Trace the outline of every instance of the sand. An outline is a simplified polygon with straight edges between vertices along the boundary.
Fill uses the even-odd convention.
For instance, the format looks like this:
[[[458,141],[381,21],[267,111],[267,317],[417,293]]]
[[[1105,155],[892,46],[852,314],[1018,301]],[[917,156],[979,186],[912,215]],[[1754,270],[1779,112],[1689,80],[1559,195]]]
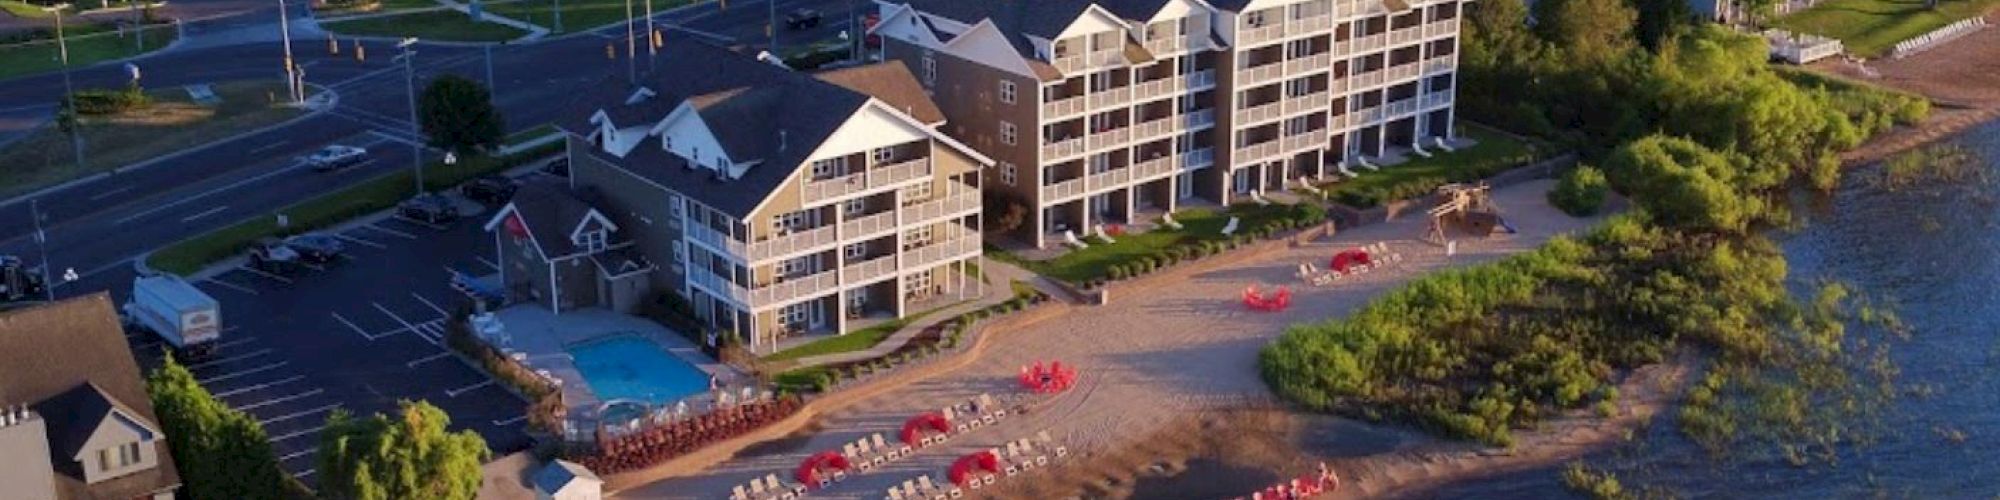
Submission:
[[[1871,75],[1850,63],[1837,60],[1826,60],[1810,66],[1814,70],[1915,93],[1932,99],[1934,103],[1932,116],[1920,125],[1896,130],[1843,155],[1848,164],[1862,164],[1882,160],[1893,154],[1941,139],[2000,117],[2000,29],[1988,28],[1905,59],[1886,59],[1866,62],[1866,66],[1876,74]],[[1988,14],[1988,20],[2000,22],[2000,15]]]

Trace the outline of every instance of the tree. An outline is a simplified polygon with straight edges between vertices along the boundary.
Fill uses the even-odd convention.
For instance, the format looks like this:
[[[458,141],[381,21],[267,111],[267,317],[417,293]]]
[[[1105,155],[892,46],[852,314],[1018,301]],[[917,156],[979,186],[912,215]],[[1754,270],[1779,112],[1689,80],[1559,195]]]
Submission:
[[[1553,205],[1573,216],[1588,216],[1597,213],[1605,200],[1609,189],[1607,181],[1602,172],[1592,166],[1584,165],[1573,169],[1564,175],[1553,189],[1547,193],[1547,199]]]
[[[1622,0],[1541,0],[1533,6],[1537,27],[1548,41],[1574,55],[1579,63],[1591,64],[1606,61],[1630,49],[1633,41],[1632,34],[1637,17],[1637,13]]]
[[[494,149],[499,146],[504,134],[504,121],[492,104],[489,91],[478,83],[459,76],[447,74],[433,80],[420,97],[419,103],[421,126],[431,146],[453,151],[462,155],[471,153],[476,148]]]
[[[1683,138],[1655,135],[1631,142],[1615,151],[1608,160],[1611,177],[1618,181],[1622,191],[1628,194],[1665,226],[1696,231],[1742,232],[1755,217],[1764,214],[1764,201],[1752,194],[1768,185],[1747,184],[1742,174],[1748,167],[1748,159],[1738,154],[1714,151],[1696,142]]]
[[[490,454],[484,441],[472,431],[447,432],[450,419],[443,411],[425,402],[402,401],[396,419],[379,414],[357,419],[342,409],[331,414],[322,433],[319,454],[320,493],[323,498],[338,500],[389,500],[394,499],[469,500],[474,498],[481,484],[481,465]]]
[[[284,498],[288,479],[280,469],[266,433],[258,421],[246,414],[229,408],[199,385],[190,371],[170,357],[148,376],[147,389],[189,496],[198,499]]]

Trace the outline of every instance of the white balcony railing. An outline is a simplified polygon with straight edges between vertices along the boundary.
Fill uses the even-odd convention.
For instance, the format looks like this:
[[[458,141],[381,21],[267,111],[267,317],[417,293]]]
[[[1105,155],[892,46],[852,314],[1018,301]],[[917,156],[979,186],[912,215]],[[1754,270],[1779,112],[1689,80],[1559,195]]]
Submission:
[[[1432,58],[1424,62],[1424,68],[1423,72],[1426,76],[1437,75],[1451,72],[1456,68],[1455,59],[1450,56],[1441,56]]]
[[[1087,176],[1086,186],[1089,191],[1094,192],[1123,187],[1129,184],[1131,180],[1131,171],[1127,168],[1116,168],[1104,172],[1094,173]]]
[[[1143,100],[1176,95],[1185,90],[1185,80],[1171,76],[1134,85],[1134,98]]]
[[[841,282],[847,284],[858,284],[870,282],[893,274],[897,268],[897,258],[893,255],[889,255],[849,264],[841,268]]]
[[[1245,88],[1278,79],[1284,76],[1285,72],[1284,65],[1277,62],[1273,62],[1257,66],[1247,67],[1238,71],[1238,88]]]
[[[707,245],[729,255],[742,255],[746,253],[746,246],[743,242],[723,234],[703,224],[694,223],[685,225],[685,232],[690,239]]]
[[[913,271],[926,269],[942,263],[966,257],[981,250],[980,239],[966,235],[909,250],[904,253],[903,269]]]
[[[1139,123],[1131,128],[1135,131],[1133,136],[1137,141],[1144,142],[1152,139],[1177,133],[1182,129],[1177,125],[1179,121],[1172,116],[1168,116]]]
[[[1210,109],[1202,109],[1183,114],[1184,128],[1190,130],[1213,126],[1215,122],[1215,115],[1214,111],[1211,107]]]
[[[1379,85],[1383,80],[1383,71],[1379,70],[1372,70],[1354,74],[1348,78],[1348,85],[1351,90],[1360,90]]]
[[[1282,100],[1280,100],[1239,110],[1235,115],[1235,123],[1233,127],[1240,128],[1278,118],[1283,114]]]
[[[1403,64],[1392,66],[1383,71],[1383,77],[1385,82],[1400,82],[1416,78],[1422,74],[1422,65],[1416,62],[1412,62]]]
[[[1042,160],[1047,162],[1082,154],[1085,149],[1085,142],[1082,136],[1046,142],[1042,148]]]
[[[1347,115],[1351,124],[1357,126],[1368,125],[1381,120],[1384,116],[1382,107],[1365,107],[1351,112]]]
[[[1455,93],[1450,91],[1427,93],[1422,97],[1423,101],[1422,107],[1426,109],[1450,105],[1454,100]]]
[[[1133,97],[1128,87],[1119,87],[1088,94],[1089,104],[1089,109],[1096,110],[1123,105],[1129,103]]]
[[[1389,102],[1384,108],[1384,117],[1398,117],[1411,114],[1417,111],[1420,105],[1420,99],[1414,97]]]
[[[1079,114],[1085,111],[1085,98],[1080,95],[1042,103],[1044,120],[1058,117]]]
[[[1405,28],[1392,30],[1388,32],[1388,44],[1392,46],[1399,46],[1419,41],[1424,38],[1424,31],[1421,25]]]
[[[1232,161],[1234,165],[1242,165],[1264,160],[1277,155],[1280,151],[1281,144],[1277,139],[1236,149]]]
[[[1178,157],[1178,162],[1181,169],[1186,170],[1194,170],[1208,167],[1213,165],[1214,161],[1214,153],[1212,148],[1200,148],[1181,153]]]
[[[1332,18],[1328,13],[1309,17],[1289,20],[1285,24],[1287,33],[1291,35],[1307,34],[1328,31],[1332,26]]]
[[[750,300],[753,304],[761,305],[791,301],[823,293],[832,293],[836,291],[839,283],[839,274],[831,269],[808,276],[786,279],[753,289],[749,292]]]
[[[1437,37],[1456,34],[1459,32],[1459,19],[1455,18],[1453,19],[1426,23],[1422,26],[1426,37]]]
[[[856,193],[891,186],[901,182],[920,177],[928,177],[930,173],[930,163],[928,157],[868,168],[865,172],[827,179],[806,182],[804,186],[804,194],[807,204],[842,197]]]
[[[834,225],[826,225],[817,228],[777,235],[765,240],[749,244],[745,260],[752,262],[761,261],[830,247],[838,241]]]
[[[1245,47],[1279,38],[1285,34],[1285,27],[1280,23],[1275,22],[1259,27],[1247,27],[1239,30],[1236,42],[1237,47]]]
[[[1127,126],[1109,130],[1091,133],[1086,136],[1090,144],[1089,149],[1093,151],[1101,150],[1106,148],[1127,145],[1131,140],[1132,129]]]
[[[1349,53],[1362,53],[1375,51],[1382,48],[1386,39],[1386,33],[1378,33],[1371,35],[1367,35],[1354,38],[1350,40],[1351,49]]]
[[[840,224],[840,232],[843,240],[852,242],[869,239],[894,230],[897,226],[896,212],[892,210],[873,214],[851,218]]]
[[[1057,58],[1051,61],[1052,65],[1065,74],[1072,74],[1084,72],[1123,63],[1124,58],[1121,48],[1102,50],[1089,53]]]
[[[1306,56],[1286,61],[1285,66],[1287,75],[1297,76],[1326,71],[1330,65],[1330,53],[1320,53]]]
[[[1081,195],[1083,191],[1083,179],[1079,177],[1042,186],[1040,190],[1041,198],[1044,203],[1053,200],[1064,199]]]
[[[1149,40],[1143,44],[1146,49],[1155,56],[1171,55],[1180,52],[1187,47],[1184,36],[1177,34],[1172,34]]]
[[[850,174],[832,178],[806,181],[802,189],[807,204],[823,200],[838,198],[867,190],[868,185],[864,176],[860,174]]]
[[[1188,90],[1206,90],[1212,88],[1216,85],[1215,76],[1215,70],[1211,69],[1205,69],[1186,74],[1186,86]]]
[[[1316,148],[1327,142],[1324,130],[1313,130],[1301,134],[1286,136],[1281,140],[1281,151],[1285,153],[1294,153]]]
[[[940,219],[965,216],[979,207],[979,194],[967,188],[967,192],[929,201],[904,209],[904,224],[909,225],[926,223]]]
[[[1162,156],[1136,163],[1128,169],[1132,171],[1132,178],[1139,181],[1147,181],[1170,174],[1174,173],[1176,164],[1172,156]]]
[[[1328,104],[1329,95],[1325,90],[1300,96],[1290,97],[1283,100],[1285,110],[1284,114],[1288,116],[1310,111],[1324,111]]]
[[[689,271],[688,276],[692,283],[739,304],[747,304],[751,296],[745,288],[704,268],[695,267]]]

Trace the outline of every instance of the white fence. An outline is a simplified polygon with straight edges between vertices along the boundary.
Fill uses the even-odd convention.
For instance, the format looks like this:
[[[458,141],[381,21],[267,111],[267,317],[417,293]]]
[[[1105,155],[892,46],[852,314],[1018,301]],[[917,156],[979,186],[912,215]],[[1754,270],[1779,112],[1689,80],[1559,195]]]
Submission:
[[[1805,64],[1821,59],[1841,54],[1844,50],[1844,44],[1839,40],[1815,35],[1795,33],[1782,30],[1767,30],[1761,34],[1769,43],[1771,57],[1795,64]]]
[[[1985,28],[1988,24],[1983,16],[1961,20],[1919,36],[1897,43],[1891,51],[1893,57],[1899,59],[1921,52]]]

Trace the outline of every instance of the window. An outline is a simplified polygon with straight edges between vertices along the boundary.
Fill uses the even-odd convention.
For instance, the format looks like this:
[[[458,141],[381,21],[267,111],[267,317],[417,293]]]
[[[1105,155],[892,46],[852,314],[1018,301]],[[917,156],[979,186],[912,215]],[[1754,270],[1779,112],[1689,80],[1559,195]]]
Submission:
[[[685,199],[677,195],[669,195],[669,202],[671,214],[678,217],[684,215],[686,208],[686,204]]]
[[[1015,125],[1010,122],[1005,121],[1001,121],[999,129],[1000,139],[1004,145],[1015,145],[1017,142],[1017,131]]]
[[[876,148],[871,151],[871,156],[874,164],[886,164],[896,160],[896,150],[893,146],[889,147]]]
[[[1002,103],[1010,104],[1014,104],[1016,97],[1016,86],[1014,82],[1002,79],[999,83],[999,98]]]
[[[1016,185],[1017,173],[1016,165],[1010,162],[1001,162],[999,177],[1001,182],[1006,185],[1011,186]]]
[[[773,270],[775,277],[782,279],[797,276],[809,274],[816,271],[814,264],[816,255],[809,255],[795,258],[782,260],[776,263]]]
[[[912,274],[907,277],[905,283],[905,293],[911,295],[927,295],[931,290],[933,286],[932,273],[931,269],[924,271]]]
[[[866,245],[861,243],[856,243],[843,246],[842,253],[844,259],[850,262],[862,260],[866,255]]]
[[[808,303],[802,302],[784,306],[779,313],[779,321],[784,324],[789,325],[800,325],[807,322],[808,314]]]
[[[923,56],[922,62],[924,83],[928,86],[934,84],[936,77],[936,62],[933,54],[927,50]]]
[[[843,202],[842,207],[843,213],[851,216],[865,213],[867,207],[866,198],[853,198]]]
[[[911,229],[905,233],[904,246],[905,250],[927,245],[931,243],[933,239],[932,225],[924,225]]]
[[[672,248],[672,260],[677,264],[683,260],[686,253],[686,241],[675,241]]]
[[[846,156],[838,157],[814,161],[812,165],[811,175],[814,180],[823,180],[846,175],[847,171]]]
[[[1110,168],[1111,153],[1092,154],[1089,158],[1089,171],[1094,174],[1108,172]]]
[[[137,464],[141,461],[140,448],[140,443],[136,442],[132,442],[120,447],[120,467],[127,467]]]
[[[906,206],[930,200],[932,196],[932,185],[929,181],[909,186],[903,189],[901,195],[903,203]]]
[[[1244,21],[1247,26],[1252,28],[1263,27],[1267,22],[1264,10],[1249,12],[1244,14]]]
[[[110,449],[100,449],[98,453],[99,471],[109,471],[113,468],[110,456]]]
[[[607,238],[606,231],[602,230],[592,230],[583,232],[577,235],[576,244],[587,252],[599,252],[604,250],[607,245]]]
[[[774,232],[781,235],[794,231],[806,229],[810,222],[810,211],[797,211],[778,215],[773,217],[773,226]]]

